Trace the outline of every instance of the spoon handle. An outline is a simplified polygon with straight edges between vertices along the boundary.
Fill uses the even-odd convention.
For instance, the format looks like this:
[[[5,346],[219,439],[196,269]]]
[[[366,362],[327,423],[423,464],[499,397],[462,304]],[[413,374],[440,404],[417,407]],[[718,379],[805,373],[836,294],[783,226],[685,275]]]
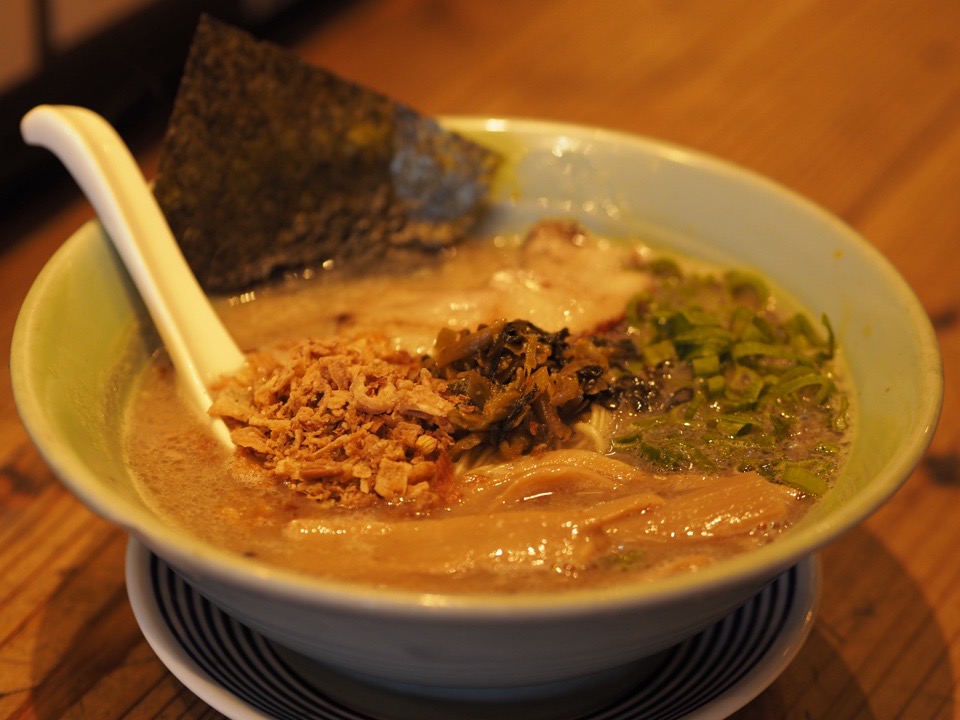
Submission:
[[[159,206],[130,151],[111,125],[98,114],[82,107],[41,105],[28,112],[21,121],[21,133],[26,143],[47,148],[59,158],[88,198],[140,293],[185,388],[205,414],[212,402],[207,388],[210,382],[223,373],[237,370],[244,361],[244,356],[222,323],[189,267]]]

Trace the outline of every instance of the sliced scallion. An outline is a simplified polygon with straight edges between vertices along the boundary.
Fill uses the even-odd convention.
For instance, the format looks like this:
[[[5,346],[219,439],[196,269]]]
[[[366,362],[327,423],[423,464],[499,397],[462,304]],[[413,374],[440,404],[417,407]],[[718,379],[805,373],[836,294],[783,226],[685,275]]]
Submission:
[[[813,402],[818,404],[824,401],[833,388],[833,383],[829,378],[817,373],[808,373],[780,382],[776,387],[776,392],[779,397],[783,397],[791,394],[796,393],[802,389],[816,387],[817,390],[813,397]]]
[[[748,357],[765,357],[787,359],[795,358],[795,354],[790,348],[772,343],[745,341],[734,344],[731,350],[731,354],[734,360],[738,361]]]
[[[815,473],[795,463],[782,462],[779,468],[779,480],[783,483],[795,488],[806,494],[819,497],[827,491],[828,486],[825,480]]]
[[[650,366],[655,367],[664,362],[672,360],[677,357],[676,349],[673,343],[669,340],[664,340],[657,343],[646,346],[643,350],[643,355],[645,360]]]
[[[719,355],[715,353],[709,353],[701,356],[692,358],[691,363],[694,375],[700,377],[707,377],[719,374],[721,369]]]

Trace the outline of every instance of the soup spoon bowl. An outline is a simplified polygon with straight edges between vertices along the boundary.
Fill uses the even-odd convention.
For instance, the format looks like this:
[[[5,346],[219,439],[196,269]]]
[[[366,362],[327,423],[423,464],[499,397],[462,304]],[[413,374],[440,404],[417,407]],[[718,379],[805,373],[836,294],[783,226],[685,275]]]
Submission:
[[[113,127],[101,116],[85,107],[41,105],[28,112],[21,121],[21,133],[27,143],[47,148],[61,160],[86,195],[142,297],[188,396],[199,411],[206,414],[211,405],[208,384],[222,374],[239,369],[244,361],[244,356],[220,320],[189,267],[156,200],[130,151]],[[217,437],[227,445],[233,445],[223,419],[210,417],[209,421]]]

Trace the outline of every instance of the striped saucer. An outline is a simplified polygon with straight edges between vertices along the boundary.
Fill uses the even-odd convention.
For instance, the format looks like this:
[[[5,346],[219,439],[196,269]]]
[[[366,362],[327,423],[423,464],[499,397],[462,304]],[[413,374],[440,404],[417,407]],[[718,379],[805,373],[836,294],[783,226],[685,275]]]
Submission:
[[[495,720],[562,718],[566,720],[720,720],[742,707],[770,685],[796,655],[812,627],[820,589],[819,561],[813,556],[790,568],[733,612],[694,637],[658,655],[654,664],[639,665],[635,675],[621,682],[616,697],[595,703],[536,703],[519,706],[413,697],[356,682],[276,645],[230,616],[193,589],[179,574],[135,539],[131,539],[127,550],[126,577],[129,598],[139,625],[152,649],[173,674],[201,699],[233,720],[430,720],[444,718]]]

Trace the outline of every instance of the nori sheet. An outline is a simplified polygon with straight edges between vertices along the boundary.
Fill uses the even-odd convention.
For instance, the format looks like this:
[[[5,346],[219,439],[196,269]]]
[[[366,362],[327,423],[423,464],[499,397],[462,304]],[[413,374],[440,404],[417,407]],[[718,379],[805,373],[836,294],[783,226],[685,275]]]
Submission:
[[[204,14],[198,24],[162,146],[154,192],[193,271],[206,291],[215,294],[237,293],[287,270],[296,270],[332,260],[339,265],[362,264],[385,256],[395,247],[443,248],[462,238],[480,218],[500,156],[439,126],[436,122],[387,97],[312,66],[283,49]]]

